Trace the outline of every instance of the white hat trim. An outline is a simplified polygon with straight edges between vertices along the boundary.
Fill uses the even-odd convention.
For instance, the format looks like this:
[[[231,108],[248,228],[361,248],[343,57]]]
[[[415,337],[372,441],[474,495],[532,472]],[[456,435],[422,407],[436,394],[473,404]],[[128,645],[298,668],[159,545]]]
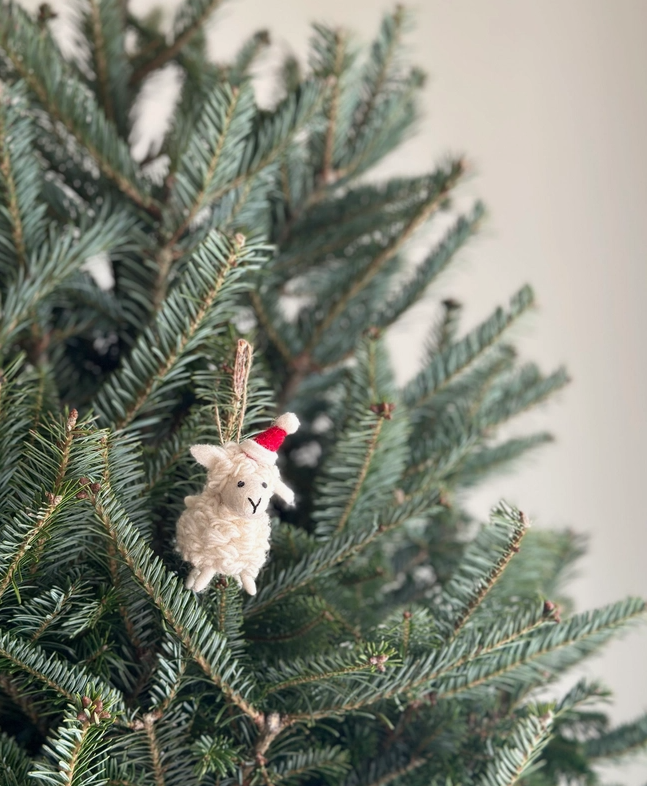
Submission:
[[[240,443],[241,450],[247,455],[260,463],[272,465],[276,463],[277,459],[277,453],[269,450],[265,448],[252,439],[247,439]]]

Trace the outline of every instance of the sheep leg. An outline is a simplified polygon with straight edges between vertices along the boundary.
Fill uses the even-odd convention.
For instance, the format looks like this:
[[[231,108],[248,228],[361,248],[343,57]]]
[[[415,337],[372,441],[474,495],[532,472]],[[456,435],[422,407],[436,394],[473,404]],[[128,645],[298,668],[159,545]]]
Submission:
[[[194,567],[190,572],[186,580],[185,586],[188,590],[193,588],[197,578],[200,574],[200,570]]]
[[[217,571],[211,568],[203,568],[202,570],[194,569],[197,573],[190,587],[197,593],[201,592],[207,587]],[[188,587],[188,580],[187,585]]]
[[[243,587],[250,595],[255,595],[257,590],[254,578],[250,575],[246,573],[241,573],[240,577]]]

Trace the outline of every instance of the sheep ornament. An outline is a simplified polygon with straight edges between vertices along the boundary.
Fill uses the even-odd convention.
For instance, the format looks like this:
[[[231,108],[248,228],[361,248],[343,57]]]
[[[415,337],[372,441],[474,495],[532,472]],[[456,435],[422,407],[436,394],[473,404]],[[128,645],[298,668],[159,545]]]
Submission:
[[[191,563],[192,567],[185,585],[196,592],[203,591],[215,575],[233,576],[250,595],[256,594],[256,578],[269,553],[270,523],[267,508],[272,495],[277,494],[288,504],[293,505],[295,495],[281,480],[276,463],[278,449],[287,435],[295,432],[300,424],[294,413],[285,413],[278,418],[270,428],[253,438],[238,443],[230,441],[221,447],[203,444],[194,445],[189,449],[196,461],[207,468],[207,481],[201,494],[184,498],[186,507],[177,524],[177,549],[185,561]]]

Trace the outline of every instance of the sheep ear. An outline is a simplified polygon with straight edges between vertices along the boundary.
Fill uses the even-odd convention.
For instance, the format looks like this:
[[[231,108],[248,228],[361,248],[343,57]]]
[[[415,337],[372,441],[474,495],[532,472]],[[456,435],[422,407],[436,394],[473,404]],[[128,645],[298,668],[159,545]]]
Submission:
[[[190,451],[197,462],[210,470],[216,463],[223,458],[224,452],[220,447],[204,444],[199,444],[191,446]]]

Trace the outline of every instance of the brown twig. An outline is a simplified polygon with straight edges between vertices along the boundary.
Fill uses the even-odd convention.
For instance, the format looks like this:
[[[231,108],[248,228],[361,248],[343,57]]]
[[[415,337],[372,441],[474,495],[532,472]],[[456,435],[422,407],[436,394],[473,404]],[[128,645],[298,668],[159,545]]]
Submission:
[[[154,712],[148,712],[143,717],[143,724],[149,747],[153,766],[153,774],[155,786],[165,786],[164,772],[164,768],[162,764],[160,750],[155,731],[155,722],[159,716]]]
[[[20,213],[17,190],[7,146],[6,133],[3,121],[3,115],[0,111],[0,171],[3,177],[7,194],[7,209],[11,218],[11,227],[18,264],[23,270],[26,266],[26,251],[24,239],[22,220]],[[0,85],[0,100],[2,97],[2,89]]]
[[[346,504],[335,529],[335,534],[339,534],[345,527],[360,494],[374,456],[378,446],[379,439],[384,422],[384,417],[378,417],[373,425],[373,432],[367,447],[363,463],[351,494]]]
[[[343,67],[345,48],[345,40],[343,32],[337,31],[335,35],[335,41],[336,47],[335,60],[333,68],[333,86],[330,105],[329,123],[326,132],[321,178],[323,184],[327,184],[332,180],[333,167],[334,145],[337,119],[339,110],[340,96],[340,79]]]
[[[97,83],[99,97],[107,118],[114,122],[115,118],[114,108],[111,95],[108,74],[108,67],[105,49],[105,40],[102,27],[100,12],[100,8],[97,0],[90,0],[90,10],[92,33],[94,40],[94,49]]]
[[[453,636],[457,635],[480,605],[500,577],[515,553],[519,552],[519,545],[530,527],[530,523],[526,514],[520,512],[520,526],[516,531],[504,553],[489,572],[486,578],[482,583],[479,590],[455,621],[453,631]]]
[[[236,434],[236,441],[240,442],[247,405],[247,389],[253,358],[253,346],[244,339],[238,339],[232,375],[232,391],[233,395],[232,406],[228,413],[225,435],[226,441],[231,441]]]

